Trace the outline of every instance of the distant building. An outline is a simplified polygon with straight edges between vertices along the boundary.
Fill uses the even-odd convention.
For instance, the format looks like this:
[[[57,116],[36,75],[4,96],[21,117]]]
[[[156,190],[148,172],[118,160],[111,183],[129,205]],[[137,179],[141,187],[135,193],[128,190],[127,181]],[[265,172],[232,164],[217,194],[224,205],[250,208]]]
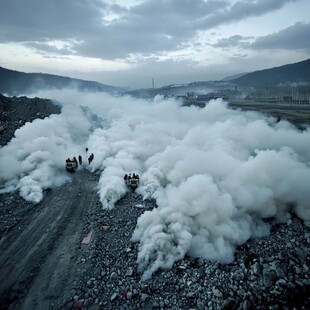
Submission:
[[[207,102],[211,100],[220,98],[224,100],[227,99],[226,95],[225,95],[222,93],[215,93],[211,92],[206,94],[197,94],[193,92],[187,92],[186,94],[186,98],[189,100],[191,100]]]

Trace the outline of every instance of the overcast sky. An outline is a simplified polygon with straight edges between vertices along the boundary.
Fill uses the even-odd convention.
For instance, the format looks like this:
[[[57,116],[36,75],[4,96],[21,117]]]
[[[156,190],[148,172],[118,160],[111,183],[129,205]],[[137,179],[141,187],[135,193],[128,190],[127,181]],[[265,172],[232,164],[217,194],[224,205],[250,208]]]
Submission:
[[[151,87],[153,77],[156,87],[171,84],[210,80],[218,80],[230,75],[273,67],[304,60],[310,57],[310,0],[304,0],[0,0],[0,66],[11,69],[27,72],[42,72],[98,81],[110,85],[137,88]]]

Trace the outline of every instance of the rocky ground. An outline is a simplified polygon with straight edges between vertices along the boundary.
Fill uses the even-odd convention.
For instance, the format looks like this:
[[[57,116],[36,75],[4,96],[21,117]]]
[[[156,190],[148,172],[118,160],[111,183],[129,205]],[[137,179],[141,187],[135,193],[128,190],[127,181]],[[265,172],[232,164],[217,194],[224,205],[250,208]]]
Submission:
[[[60,105],[52,104],[51,100],[45,99],[35,98],[31,99],[26,97],[7,97],[0,94],[0,145],[4,145],[8,143],[14,135],[15,130],[23,126],[26,122],[30,122],[38,118],[42,119],[52,114],[60,113],[61,109]]]
[[[43,201],[36,206],[22,200],[17,193],[0,194],[0,309],[187,309],[310,309],[310,231],[298,218],[293,217],[286,223],[275,223],[270,219],[272,226],[270,235],[263,238],[250,240],[236,250],[235,261],[231,264],[223,265],[205,260],[186,257],[174,265],[172,269],[159,271],[149,280],[143,282],[136,264],[138,245],[130,241],[138,217],[145,211],[157,207],[154,201],[143,200],[137,193],[129,193],[118,202],[112,211],[102,210],[96,190],[96,186],[99,176],[81,167],[72,177],[72,182],[57,189],[46,191]],[[11,139],[15,130],[27,121],[59,112],[60,108],[45,100],[21,98],[9,98],[0,96],[0,141],[2,146]],[[91,232],[91,241],[87,244],[82,244],[83,238]]]

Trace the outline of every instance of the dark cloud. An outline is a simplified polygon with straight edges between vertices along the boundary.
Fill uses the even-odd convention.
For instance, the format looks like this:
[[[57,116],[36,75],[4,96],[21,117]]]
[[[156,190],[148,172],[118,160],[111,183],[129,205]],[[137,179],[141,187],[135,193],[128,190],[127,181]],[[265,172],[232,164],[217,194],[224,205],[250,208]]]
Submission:
[[[236,48],[251,49],[272,49],[295,50],[310,50],[310,42],[309,38],[310,30],[310,23],[303,23],[299,22],[291,26],[278,32],[265,36],[259,37],[254,40],[254,37],[248,37],[237,35],[231,36],[227,38],[223,38],[219,40],[214,44],[211,45],[214,47],[226,48],[230,48],[234,47]]]
[[[9,0],[3,5],[0,14],[0,42],[18,42],[26,44],[44,53],[52,52],[62,54],[71,54],[108,59],[125,58],[132,54],[150,55],[162,52],[180,49],[193,38],[200,31],[209,30],[213,27],[264,14],[271,11],[279,9],[286,4],[298,0],[241,0],[234,3],[223,0],[195,0],[147,0],[137,5],[128,8],[98,0]],[[67,41],[71,44],[64,44],[62,48],[56,48],[46,43],[53,40]],[[217,42],[222,45],[233,44],[234,37],[228,41]]]
[[[225,38],[218,40],[219,41],[211,46],[216,47],[225,48],[238,47],[248,47],[249,45],[249,40],[253,39],[253,37],[246,37],[239,35],[235,35],[228,38]]]
[[[101,11],[105,10],[109,7],[100,0],[89,1],[91,0],[55,0],[51,1],[45,0],[10,0],[3,4],[0,13],[0,23],[2,31],[0,37],[2,42],[21,41],[43,41],[48,39],[53,40],[61,40],[74,37],[86,37],[91,29],[96,29],[101,21]]]
[[[252,17],[256,17],[279,9],[283,7],[289,3],[299,1],[297,0],[240,0],[230,6],[228,2],[225,7],[218,11],[211,14],[205,16],[200,22],[199,27],[207,29],[220,25],[242,20]]]
[[[278,32],[262,37],[258,38],[251,46],[252,48],[257,49],[276,49],[309,50],[310,53],[310,42],[309,38],[310,32],[310,23],[302,23],[298,22],[296,24]]]
[[[100,56],[103,50],[105,53],[105,57],[123,57],[129,54],[133,54],[137,53],[148,54],[164,51],[175,50],[183,46],[185,42],[193,38],[199,28],[197,28],[197,21],[206,15],[216,11],[224,6],[228,2],[218,1],[209,1],[197,0],[194,6],[191,0],[180,1],[174,0],[167,1],[159,0],[157,1],[147,1],[137,6],[132,7],[118,22],[112,23],[102,28],[101,31],[103,38],[102,44],[96,44],[91,52],[96,57]],[[84,52],[89,52],[87,44],[78,48]]]

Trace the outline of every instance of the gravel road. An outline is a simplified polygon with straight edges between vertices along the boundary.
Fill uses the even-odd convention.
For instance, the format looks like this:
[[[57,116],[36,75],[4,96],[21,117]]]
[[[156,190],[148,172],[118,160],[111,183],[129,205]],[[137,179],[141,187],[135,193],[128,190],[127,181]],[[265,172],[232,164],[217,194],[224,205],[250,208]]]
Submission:
[[[102,210],[96,190],[100,175],[90,173],[87,169],[80,168],[76,173],[71,175],[71,182],[52,190],[45,191],[43,201],[36,206],[21,199],[18,193],[6,193],[0,195],[0,309],[7,309],[206,309],[310,309],[310,231],[296,216],[285,223],[274,223],[272,219],[268,221],[272,228],[269,236],[250,240],[237,249],[234,263],[223,265],[215,262],[187,257],[177,263],[169,270],[158,271],[150,280],[142,281],[136,265],[138,245],[130,241],[138,218],[145,211],[157,207],[154,201],[143,200],[138,194],[130,192],[118,202],[113,210]],[[1,145],[5,145],[11,138],[15,130],[27,121],[54,113],[59,113],[59,107],[44,103],[44,112],[39,104],[33,105],[29,99],[8,98],[1,96],[0,100],[1,132],[0,139]],[[91,232],[91,240],[89,244],[82,244],[83,238]]]
[[[4,234],[1,239],[0,248],[1,279],[0,288],[0,294],[5,300],[1,302],[10,306],[12,301],[17,302],[19,309],[48,309],[50,304],[57,302],[58,297],[66,293],[76,273],[76,258],[79,254],[86,215],[96,198],[96,182],[90,173],[82,173],[78,176],[74,174],[72,182],[64,185],[47,193],[43,202],[34,207],[21,202],[15,205],[16,197],[9,194],[2,205],[2,210],[15,218],[15,213],[23,210],[19,208],[27,207],[27,211],[19,218],[13,227],[6,227]],[[24,300],[18,300],[22,294]]]

